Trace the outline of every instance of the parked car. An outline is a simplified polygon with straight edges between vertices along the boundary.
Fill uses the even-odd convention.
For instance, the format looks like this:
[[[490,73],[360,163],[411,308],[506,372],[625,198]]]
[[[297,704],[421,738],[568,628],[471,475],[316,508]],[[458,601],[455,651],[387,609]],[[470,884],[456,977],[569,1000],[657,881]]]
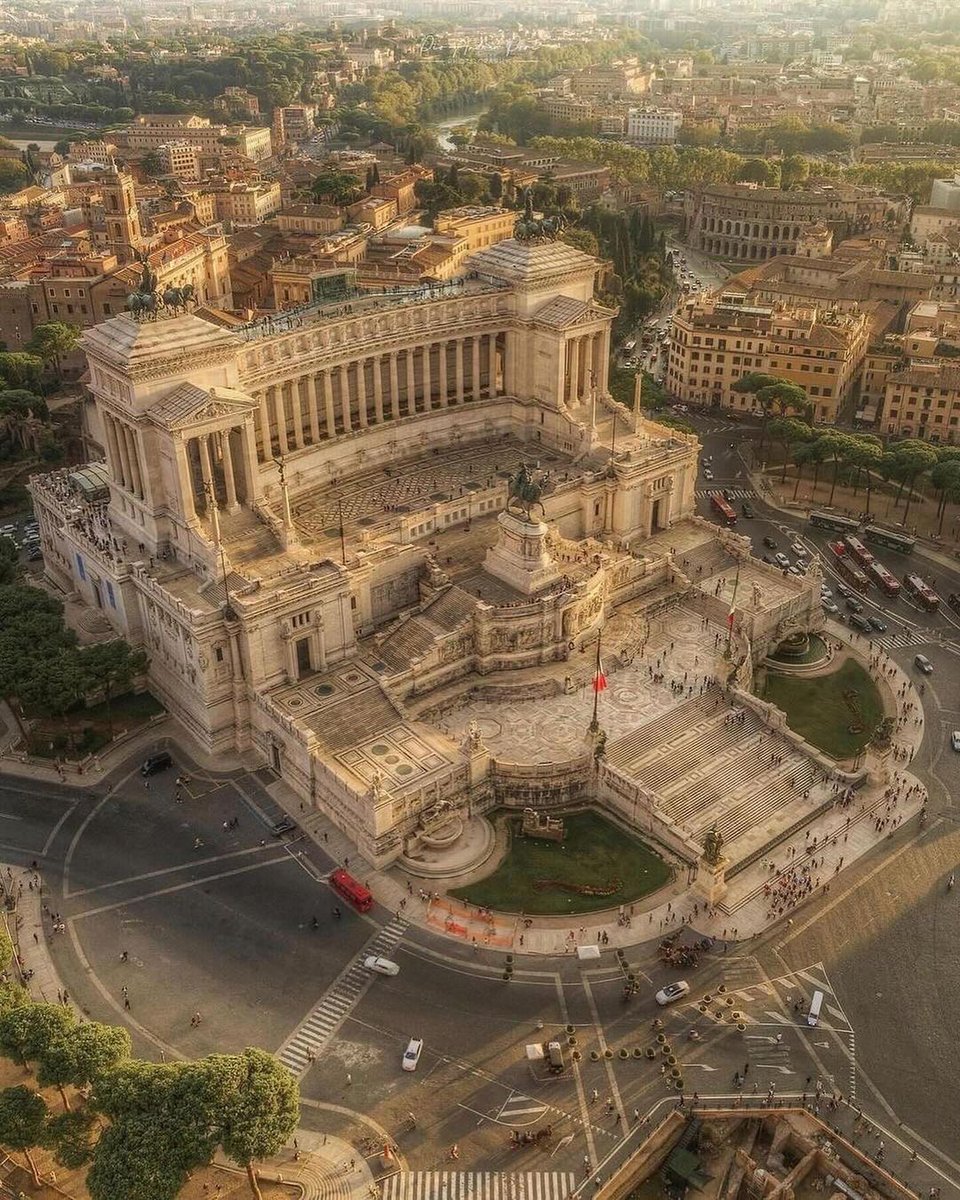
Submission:
[[[778,544],[774,538],[770,536],[764,536],[762,540],[763,545],[768,548],[773,550],[777,550]]]
[[[845,606],[851,613],[858,614],[863,612],[863,604],[853,596],[848,596],[845,601]]]
[[[402,1057],[402,1070],[412,1072],[416,1070],[424,1045],[423,1039],[411,1038]]]
[[[840,609],[833,601],[828,598],[821,598],[821,604],[824,611],[829,614],[835,615],[840,613]]]
[[[835,589],[838,594],[845,598],[853,596],[853,590],[846,584],[842,582],[835,583]]]
[[[960,753],[960,730],[954,730],[951,734],[951,744],[954,751]]]
[[[779,552],[774,556],[776,565],[777,565],[783,570],[788,570],[790,567],[790,561],[784,553]]]
[[[713,480],[714,476],[713,471],[708,467],[703,467],[703,475],[705,479],[709,481]]]
[[[869,634],[873,633],[873,627],[869,618],[857,613],[851,613],[849,620],[850,625],[862,633]]]
[[[143,763],[141,767],[141,775],[147,777],[155,774],[167,769],[173,765],[173,761],[172,756],[169,751],[160,751],[148,757]]]
[[[664,1006],[670,1004],[688,994],[690,990],[690,985],[686,980],[681,980],[668,985],[656,993],[655,998],[657,1005]]]
[[[279,837],[287,833],[295,831],[297,827],[295,822],[291,818],[287,817],[274,823],[271,827],[271,832],[274,836]]]
[[[762,561],[767,564],[774,565],[774,561],[772,556],[766,553],[762,555]]]
[[[798,541],[795,541],[790,544],[790,549],[793,554],[798,557],[804,558],[808,556],[808,551],[804,544]]]

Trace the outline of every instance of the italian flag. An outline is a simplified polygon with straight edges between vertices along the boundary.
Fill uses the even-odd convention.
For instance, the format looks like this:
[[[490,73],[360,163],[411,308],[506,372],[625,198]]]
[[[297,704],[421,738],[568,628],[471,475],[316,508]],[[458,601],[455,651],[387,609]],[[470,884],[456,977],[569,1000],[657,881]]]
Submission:
[[[729,610],[727,620],[728,630],[732,631],[735,615],[735,606],[731,600],[731,606]]]
[[[597,694],[607,689],[608,684],[607,679],[602,666],[602,660],[598,659],[597,670],[593,680],[593,689]]]

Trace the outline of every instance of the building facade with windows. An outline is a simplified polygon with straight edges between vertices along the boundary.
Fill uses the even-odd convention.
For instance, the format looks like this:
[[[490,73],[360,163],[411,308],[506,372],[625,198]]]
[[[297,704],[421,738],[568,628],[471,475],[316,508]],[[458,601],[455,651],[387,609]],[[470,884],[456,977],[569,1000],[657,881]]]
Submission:
[[[869,340],[870,326],[867,315],[788,307],[725,303],[713,300],[691,300],[674,315],[665,384],[672,395],[687,403],[719,406],[739,413],[756,411],[756,397],[734,391],[733,386],[744,374],[763,373],[783,378],[804,388],[813,406],[815,420],[823,425],[836,422],[840,409],[854,397]]]

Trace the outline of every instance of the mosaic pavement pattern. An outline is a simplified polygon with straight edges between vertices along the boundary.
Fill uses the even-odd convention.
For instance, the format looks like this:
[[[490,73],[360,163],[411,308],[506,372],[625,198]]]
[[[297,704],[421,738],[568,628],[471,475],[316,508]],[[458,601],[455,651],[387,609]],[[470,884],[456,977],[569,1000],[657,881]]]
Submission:
[[[661,715],[699,692],[707,676],[712,676],[716,650],[714,639],[724,635],[719,626],[704,626],[701,616],[681,608],[669,614],[665,622],[655,621],[643,657],[613,673],[600,699],[600,723],[611,741]],[[580,753],[592,714],[594,694],[589,681],[572,693],[527,700],[465,700],[440,715],[438,727],[460,742],[473,719],[479,725],[485,746],[494,757],[513,762],[564,762]],[[651,681],[650,669],[665,676],[662,684]],[[682,694],[671,689],[671,683],[684,684]]]

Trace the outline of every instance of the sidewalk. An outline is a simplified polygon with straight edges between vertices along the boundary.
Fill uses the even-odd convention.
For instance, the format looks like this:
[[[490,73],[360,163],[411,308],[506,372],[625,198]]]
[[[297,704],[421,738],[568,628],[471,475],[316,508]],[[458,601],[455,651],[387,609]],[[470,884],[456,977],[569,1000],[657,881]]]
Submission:
[[[382,1178],[379,1154],[372,1156],[378,1169],[376,1177],[369,1163],[355,1146],[339,1138],[299,1127],[287,1147],[275,1157],[256,1164],[258,1179],[298,1187],[303,1200],[372,1200],[380,1194],[376,1178]],[[241,1173],[234,1163],[218,1154],[214,1160],[215,1165],[235,1173]],[[392,1174],[399,1167],[393,1161],[385,1173]]]

